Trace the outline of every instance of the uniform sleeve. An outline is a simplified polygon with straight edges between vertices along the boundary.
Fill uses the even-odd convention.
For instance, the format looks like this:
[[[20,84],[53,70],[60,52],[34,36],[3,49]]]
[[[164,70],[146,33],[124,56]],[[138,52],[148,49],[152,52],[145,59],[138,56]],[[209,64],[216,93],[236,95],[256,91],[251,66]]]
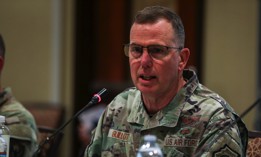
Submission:
[[[222,110],[216,112],[212,117],[206,127],[206,129],[200,142],[195,156],[206,157],[216,157],[221,156],[238,157],[245,156],[245,150],[244,145],[241,139],[241,134],[238,126],[235,122],[235,124],[231,126],[230,125],[234,120],[234,116],[230,111],[222,109]]]
[[[24,157],[32,156],[32,155],[36,149],[37,145],[37,140],[38,132],[34,118],[29,111],[27,111],[24,107],[17,103],[16,105],[15,103],[7,106],[6,105],[5,111],[3,114],[6,118],[6,122],[8,127],[10,131],[11,139],[12,137],[11,143],[16,143],[20,148],[24,148],[22,152]],[[15,149],[15,146],[13,151],[17,151],[17,146]]]

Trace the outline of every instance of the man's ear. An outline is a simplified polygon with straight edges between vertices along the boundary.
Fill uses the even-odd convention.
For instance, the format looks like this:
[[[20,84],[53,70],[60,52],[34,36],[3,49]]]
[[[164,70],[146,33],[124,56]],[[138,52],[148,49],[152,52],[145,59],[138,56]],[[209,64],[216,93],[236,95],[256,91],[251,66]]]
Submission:
[[[184,71],[182,70],[186,67],[190,54],[190,50],[187,48],[183,48],[179,53],[180,57],[179,68],[179,70]]]

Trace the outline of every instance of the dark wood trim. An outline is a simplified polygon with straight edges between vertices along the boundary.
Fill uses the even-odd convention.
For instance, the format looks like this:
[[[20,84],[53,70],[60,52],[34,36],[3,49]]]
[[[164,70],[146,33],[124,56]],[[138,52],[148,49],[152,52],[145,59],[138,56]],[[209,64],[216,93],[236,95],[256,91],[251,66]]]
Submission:
[[[261,132],[259,131],[248,131],[248,137],[251,138],[261,138]]]
[[[182,19],[185,29],[186,35],[186,39],[185,46],[189,48],[191,52],[191,55],[188,63],[188,67],[192,66],[196,68],[198,75],[198,76],[201,81],[202,71],[202,55],[203,37],[203,33],[204,27],[203,23],[204,19],[204,7],[205,1],[203,0],[178,0],[178,13]]]
[[[88,103],[94,93],[99,92],[98,88],[106,84],[111,88],[112,86],[106,83],[113,82],[113,87],[118,88],[115,90],[119,90],[119,86],[125,85],[125,81],[129,79],[128,58],[124,56],[123,49],[123,44],[127,42],[129,29],[129,18],[131,13],[130,0],[102,1],[104,0],[75,0],[75,38],[74,67],[74,113],[80,110],[84,105]],[[71,156],[77,156],[79,153],[80,143],[76,136],[77,134],[77,120],[73,125],[73,150]],[[110,94],[106,102],[109,102],[115,95]],[[114,93],[114,90],[109,92]]]

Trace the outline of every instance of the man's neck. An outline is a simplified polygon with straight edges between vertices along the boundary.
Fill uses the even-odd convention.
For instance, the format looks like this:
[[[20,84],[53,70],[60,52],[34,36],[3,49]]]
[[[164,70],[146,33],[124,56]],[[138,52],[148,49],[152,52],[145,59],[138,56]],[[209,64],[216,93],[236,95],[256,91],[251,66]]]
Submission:
[[[186,81],[182,78],[178,84],[178,87],[174,90],[167,93],[167,94],[155,96],[142,95],[142,99],[148,113],[149,114],[154,114],[161,110],[169,104],[180,90],[186,83]]]

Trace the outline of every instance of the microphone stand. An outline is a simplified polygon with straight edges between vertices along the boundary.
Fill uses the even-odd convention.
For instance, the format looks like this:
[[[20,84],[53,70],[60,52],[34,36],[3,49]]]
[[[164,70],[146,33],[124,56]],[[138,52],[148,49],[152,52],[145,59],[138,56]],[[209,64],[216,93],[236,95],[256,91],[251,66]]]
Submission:
[[[224,127],[226,128],[217,136],[215,137],[217,138],[213,138],[211,142],[208,144],[204,144],[200,150],[193,156],[196,157],[200,157],[202,154],[204,152],[220,138],[233,126],[238,122],[250,111],[258,104],[260,103],[261,99],[261,98],[259,98],[238,117],[235,117],[237,118],[228,125]]]
[[[55,131],[52,135],[48,136],[44,141],[39,144],[38,149],[34,152],[33,157],[37,157],[37,155],[46,143],[47,143],[52,139],[56,137],[56,135],[60,133],[70,122],[76,118],[85,110],[95,104],[99,103],[101,100],[101,95],[102,95],[108,90],[104,88],[101,90],[96,94],[94,94],[94,95],[87,105],[86,105],[71,118],[65,123],[57,129]]]

